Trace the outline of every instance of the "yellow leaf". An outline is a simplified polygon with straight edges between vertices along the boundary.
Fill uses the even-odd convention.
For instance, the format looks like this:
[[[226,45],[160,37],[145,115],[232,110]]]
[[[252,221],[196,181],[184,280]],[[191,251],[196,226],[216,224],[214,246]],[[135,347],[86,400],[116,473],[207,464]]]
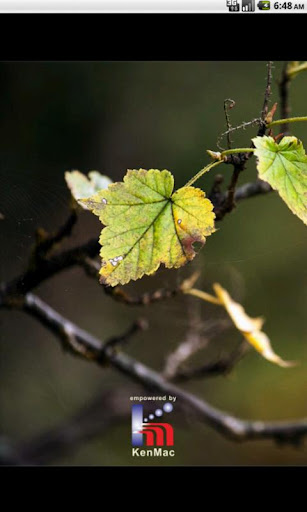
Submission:
[[[243,307],[232,299],[228,292],[218,283],[214,283],[213,288],[218,298],[225,308],[233,322],[239,331],[250,332],[261,329],[265,320],[262,317],[252,318],[247,315]]]
[[[270,341],[268,337],[264,332],[260,331],[256,331],[252,332],[247,332],[243,333],[245,338],[263,357],[272,362],[282,367],[290,367],[295,365],[295,362],[285,361],[278,356],[273,350],[271,346]]]
[[[282,367],[289,367],[295,365],[295,363],[285,361],[278,356],[273,350],[268,337],[261,329],[265,320],[261,317],[253,318],[249,317],[242,306],[233,300],[227,291],[219,284],[215,282],[213,288],[220,302],[225,308],[235,326],[242,334],[247,341],[266,359]]]

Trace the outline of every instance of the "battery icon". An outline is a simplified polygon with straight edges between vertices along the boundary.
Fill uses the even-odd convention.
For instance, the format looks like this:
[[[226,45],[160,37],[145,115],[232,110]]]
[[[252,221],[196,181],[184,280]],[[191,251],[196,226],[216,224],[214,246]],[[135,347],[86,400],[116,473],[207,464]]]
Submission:
[[[261,10],[270,10],[270,1],[266,0],[260,0],[257,5],[258,9]]]

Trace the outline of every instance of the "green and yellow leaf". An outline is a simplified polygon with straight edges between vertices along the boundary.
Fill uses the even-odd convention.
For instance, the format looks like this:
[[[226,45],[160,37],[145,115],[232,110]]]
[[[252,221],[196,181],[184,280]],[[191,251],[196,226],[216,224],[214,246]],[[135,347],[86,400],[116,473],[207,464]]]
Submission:
[[[96,193],[100,190],[105,189],[113,182],[109,177],[102,175],[97,171],[89,171],[88,177],[77,170],[72,171],[67,171],[65,174],[65,178],[67,185],[70,190],[72,195],[74,198],[82,208],[87,209],[86,205],[78,200],[85,198],[88,198]]]
[[[95,195],[80,201],[96,215],[106,227],[102,230],[100,238],[102,265],[100,272],[102,283],[114,286],[141,278],[144,274],[149,275],[155,272],[162,263],[168,268],[178,268],[194,258],[196,254],[192,245],[196,242],[205,243],[206,237],[215,232],[213,206],[202,190],[192,187],[183,187],[173,193],[174,179],[171,173],[166,170],[160,171],[155,169],[147,170],[128,170],[123,182],[111,184],[107,190],[102,190]]]
[[[276,143],[272,137],[254,137],[253,142],[256,149],[254,153],[258,160],[257,167],[260,178],[270,184],[273,189],[278,191],[279,194],[293,213],[299,217],[307,225],[307,157],[301,141],[293,136],[283,137],[279,143]]]

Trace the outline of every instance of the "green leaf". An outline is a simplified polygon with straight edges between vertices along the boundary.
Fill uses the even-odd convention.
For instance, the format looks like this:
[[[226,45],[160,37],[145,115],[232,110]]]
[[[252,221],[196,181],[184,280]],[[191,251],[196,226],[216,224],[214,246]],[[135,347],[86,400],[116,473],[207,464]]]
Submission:
[[[124,284],[140,278],[145,274],[149,275],[156,271],[162,262],[168,268],[178,268],[194,258],[195,254],[193,247],[193,242],[205,243],[205,237],[214,232],[214,219],[213,206],[202,190],[192,187],[184,187],[173,193],[174,179],[171,173],[166,170],[161,171],[153,169],[148,171],[142,169],[138,170],[128,170],[123,182],[115,183],[92,197],[82,201],[101,221],[106,227],[102,230],[100,238],[102,263],[100,274],[102,283],[114,286],[118,284]]]
[[[88,178],[83,174],[76,170],[69,172],[68,170],[65,174],[65,178],[67,185],[70,190],[73,197],[79,203],[82,208],[87,209],[86,205],[78,200],[83,198],[87,198],[93,195],[100,190],[105,189],[113,182],[109,177],[102,175],[97,171],[92,171],[88,173]]]
[[[284,137],[278,145],[272,137],[254,137],[253,142],[256,148],[254,153],[258,160],[257,167],[260,178],[270,184],[273,189],[278,191],[278,193],[295,215],[296,215],[307,225],[307,157],[301,141],[293,136]]]

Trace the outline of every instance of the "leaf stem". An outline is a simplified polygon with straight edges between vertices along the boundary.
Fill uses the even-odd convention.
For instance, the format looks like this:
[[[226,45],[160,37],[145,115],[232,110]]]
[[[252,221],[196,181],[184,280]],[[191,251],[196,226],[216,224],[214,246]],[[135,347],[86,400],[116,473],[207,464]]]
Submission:
[[[201,176],[210,170],[214,167],[223,163],[223,160],[219,160],[209,164],[198,172],[195,176],[190,179],[184,186],[185,187],[191,186],[194,182],[198,180]]]
[[[292,67],[286,71],[287,75],[290,78],[292,78],[297,74],[302,71],[307,71],[307,62],[303,62],[302,64]]]
[[[297,117],[282,119],[276,120],[272,122],[267,125],[267,128],[270,128],[274,126],[279,125],[290,123],[299,122],[306,122],[307,120],[307,116],[302,116],[304,117]]]
[[[192,288],[185,291],[184,292],[184,293],[192,295],[202,299],[213,304],[218,305],[223,305],[220,300],[216,297],[212,295],[197,289]]]
[[[254,152],[255,150],[255,148],[236,148],[232,149],[226,150],[221,153],[221,157],[222,157],[233,154],[237,153],[241,153]]]

